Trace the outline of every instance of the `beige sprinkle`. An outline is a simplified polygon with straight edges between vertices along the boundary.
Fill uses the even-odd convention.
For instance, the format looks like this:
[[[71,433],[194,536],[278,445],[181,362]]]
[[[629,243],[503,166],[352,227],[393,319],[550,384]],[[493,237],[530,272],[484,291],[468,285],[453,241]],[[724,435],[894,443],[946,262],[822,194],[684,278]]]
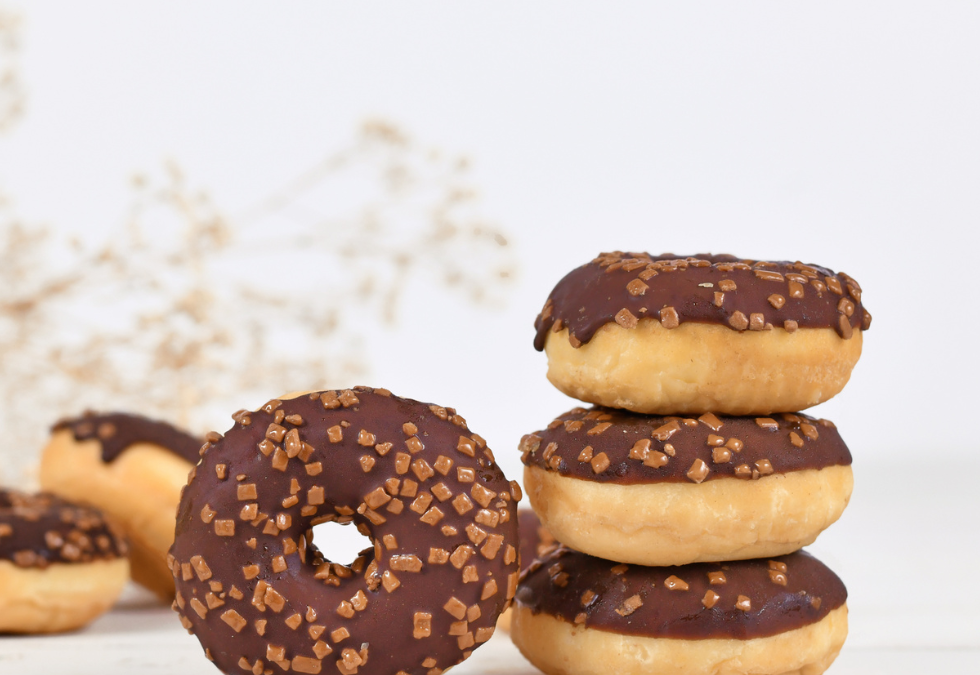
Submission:
[[[434,526],[444,517],[444,513],[437,507],[433,505],[419,520],[433,526]]]
[[[609,422],[602,422],[597,424],[587,431],[587,435],[592,436],[600,435],[613,425]]]
[[[590,463],[594,473],[597,474],[604,472],[610,465],[610,461],[607,455],[603,451],[593,457]]]
[[[408,472],[411,461],[411,456],[410,454],[398,452],[395,457],[395,470],[398,475],[402,475]]]
[[[650,451],[652,444],[650,439],[643,438],[635,442],[629,453],[629,458],[633,459],[642,460],[646,459]]]
[[[719,448],[713,448],[712,453],[712,459],[713,463],[727,463],[731,461],[732,455],[731,451],[727,448],[717,447]]]
[[[678,313],[674,307],[666,307],[660,310],[660,320],[663,327],[669,329],[677,328],[680,322]]]
[[[696,483],[700,483],[704,481],[710,472],[710,469],[706,463],[698,457],[691,466],[686,475],[692,481]]]
[[[749,326],[749,319],[740,311],[736,310],[730,317],[728,322],[731,327],[737,330],[742,331],[746,330]]]
[[[412,633],[416,640],[429,637],[432,633],[432,615],[427,612],[415,612],[415,616],[413,617],[414,629]]]
[[[689,585],[684,581],[675,575],[671,575],[665,580],[664,585],[668,590],[675,591],[685,591],[689,590]]]
[[[736,602],[735,607],[742,611],[751,611],[751,602],[748,597],[743,595],[739,595]]]
[[[471,457],[475,457],[476,445],[474,441],[461,435],[458,440],[457,449],[458,451]]]
[[[453,595],[443,607],[444,610],[458,620],[463,620],[466,615],[467,606]]]
[[[239,484],[237,487],[237,499],[240,501],[252,501],[257,499],[257,487],[253,482],[248,484]]]
[[[705,608],[710,609],[715,606],[719,599],[720,599],[720,595],[711,589],[707,589],[702,599],[702,603]]]
[[[320,660],[304,656],[298,655],[293,657],[290,663],[293,670],[300,673],[316,675],[321,672],[322,665]]]
[[[618,615],[625,617],[630,615],[643,605],[642,598],[637,594],[626,599],[615,611]]]
[[[625,328],[630,329],[635,328],[638,323],[638,319],[627,309],[623,307],[615,316],[615,322]]]
[[[788,582],[788,578],[786,574],[777,570],[769,570],[768,573],[771,581],[777,585],[786,586]]]
[[[247,624],[247,622],[237,611],[230,609],[223,613],[220,618],[238,634]]]
[[[387,570],[382,575],[382,585],[389,594],[399,587],[401,583],[393,573]]]
[[[657,451],[651,451],[647,457],[643,462],[644,465],[653,468],[660,468],[666,465],[669,460],[668,456],[664,453]]]

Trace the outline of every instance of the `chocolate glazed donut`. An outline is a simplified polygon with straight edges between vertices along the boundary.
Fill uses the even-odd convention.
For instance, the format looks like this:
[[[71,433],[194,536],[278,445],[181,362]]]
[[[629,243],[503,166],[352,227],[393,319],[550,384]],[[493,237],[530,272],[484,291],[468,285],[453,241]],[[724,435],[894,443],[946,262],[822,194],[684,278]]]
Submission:
[[[177,588],[175,607],[185,628],[197,635],[208,656],[224,673],[322,672],[435,675],[460,662],[493,634],[496,618],[512,601],[518,580],[517,483],[508,483],[482,438],[472,433],[454,410],[400,398],[383,389],[356,388],[352,390],[317,392],[269,402],[258,411],[235,413],[236,425],[222,438],[209,443],[181,499],[170,562]],[[312,526],[325,522],[354,523],[373,543],[349,567],[327,561],[312,543]]]
[[[133,414],[119,412],[105,413],[86,412],[83,416],[58,422],[52,429],[52,436],[42,455],[40,478],[42,488],[67,499],[95,506],[123,529],[130,543],[129,555],[133,580],[151,590],[169,604],[174,596],[173,579],[166,562],[167,552],[172,544],[176,512],[181,488],[186,484],[188,474],[200,458],[199,451],[204,440],[164,422]]]
[[[98,511],[68,502],[50,494],[28,494],[0,489],[0,633],[50,633],[76,629],[86,624],[109,609],[118,597],[129,578],[126,542]]]

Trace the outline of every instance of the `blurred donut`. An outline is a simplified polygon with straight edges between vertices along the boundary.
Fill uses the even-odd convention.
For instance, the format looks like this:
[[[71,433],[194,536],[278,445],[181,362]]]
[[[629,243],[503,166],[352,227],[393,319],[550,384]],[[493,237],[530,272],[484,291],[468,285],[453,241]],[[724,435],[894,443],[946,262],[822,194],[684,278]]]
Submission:
[[[601,558],[645,565],[669,565],[781,555],[813,542],[819,534],[839,518],[850,498],[853,485],[850,452],[832,423],[797,413],[755,418],[705,414],[695,418],[649,416],[598,407],[589,409],[576,408],[553,421],[547,429],[525,436],[520,445],[525,466],[524,484],[530,503],[549,532],[565,545]]]
[[[802,263],[740,260],[730,255],[699,255],[694,257],[608,252],[569,273],[555,286],[536,322],[535,349],[547,351],[549,380],[564,393],[584,401],[651,414],[698,414],[708,410],[737,416],[804,409],[830,399],[842,389],[861,353],[863,332],[870,327],[871,317],[862,303],[860,286],[849,275]]]
[[[518,510],[518,516],[520,540],[520,556],[521,572],[527,569],[534,560],[546,554],[559,545],[557,541],[541,523],[539,519],[532,509],[523,508]],[[506,610],[498,619],[496,628],[509,631],[511,626],[513,607]]]
[[[460,662],[493,635],[496,618],[510,604],[519,577],[516,503],[521,497],[517,483],[508,483],[485,443],[454,410],[394,396],[387,390],[358,387],[351,390],[316,392],[271,401],[256,412],[237,416],[235,426],[222,438],[210,442],[182,497],[171,561],[177,587],[175,606],[186,629],[195,634],[217,667],[227,673],[263,673],[273,668],[304,673],[355,673],[440,672]],[[354,523],[373,545],[348,566],[326,561],[312,542],[312,527],[324,522]]]
[[[525,657],[548,675],[717,675],[765,675],[790,674],[817,675],[827,669],[839,653],[847,634],[846,589],[837,575],[804,551],[768,560],[697,564],[665,568],[634,566],[596,558],[561,547],[534,563],[522,577],[515,600],[512,639]]]
[[[173,541],[176,509],[189,472],[197,462],[203,441],[166,423],[127,413],[96,414],[90,412],[79,418],[63,420],[54,425],[52,437],[42,456],[40,480],[43,489],[71,500],[94,505],[120,526],[130,542],[131,571],[133,579],[169,602],[174,592],[173,580],[166,562],[167,552]]]
[[[15,491],[0,490],[0,633],[49,633],[73,630],[85,625],[109,609],[117,599],[129,577],[125,542],[97,511],[69,503],[49,494],[31,495]]]

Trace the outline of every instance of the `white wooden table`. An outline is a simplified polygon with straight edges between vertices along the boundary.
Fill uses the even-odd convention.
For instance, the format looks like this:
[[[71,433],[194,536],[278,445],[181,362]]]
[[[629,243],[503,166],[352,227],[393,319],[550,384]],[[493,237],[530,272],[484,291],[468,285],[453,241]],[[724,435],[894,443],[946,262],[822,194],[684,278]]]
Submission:
[[[980,491],[975,484],[980,472],[980,458],[962,454],[950,456],[940,472],[927,469],[936,462],[930,457],[909,457],[876,464],[856,463],[856,495],[841,521],[824,534],[811,550],[841,576],[849,588],[850,636],[841,655],[829,672],[834,675],[886,673],[890,675],[938,673],[945,675],[980,673],[980,524]],[[63,675],[125,675],[143,674],[215,675],[218,671],[203,656],[200,645],[180,627],[173,613],[137,590],[128,591],[119,607],[79,633],[49,637],[0,637],[0,674]],[[514,649],[506,633],[500,632],[453,673],[528,675],[538,672]]]

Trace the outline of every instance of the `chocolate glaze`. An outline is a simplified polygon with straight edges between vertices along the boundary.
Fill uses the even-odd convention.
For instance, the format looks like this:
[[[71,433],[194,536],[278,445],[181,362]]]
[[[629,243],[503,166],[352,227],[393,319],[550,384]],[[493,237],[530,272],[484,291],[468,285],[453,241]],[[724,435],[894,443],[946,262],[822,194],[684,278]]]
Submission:
[[[127,546],[121,535],[105,521],[101,513],[94,509],[73,504],[48,493],[28,494],[16,491],[0,490],[0,560],[8,560],[20,567],[33,567],[44,568],[53,563],[87,563],[99,560],[110,560],[124,557],[127,553]]]
[[[558,545],[557,541],[540,521],[535,512],[528,508],[523,508],[518,511],[520,538],[521,572],[525,571],[534,560],[546,554]]]
[[[757,478],[765,475],[851,464],[851,454],[832,423],[802,414],[775,414],[770,417],[741,417],[705,414],[698,418],[643,415],[621,410],[595,406],[590,408],[576,408],[560,416],[545,429],[525,436],[520,445],[524,464],[559,473],[563,476],[598,482],[624,484],[701,481],[728,477]],[[688,474],[699,460],[707,467],[708,474]],[[595,459],[601,453],[605,454],[609,464],[599,472],[603,465]],[[728,461],[715,462],[715,450],[724,456],[727,449]]]
[[[568,273],[555,287],[535,322],[536,333],[534,347],[543,351],[549,331],[567,328],[574,347],[587,343],[603,325],[617,321],[617,316],[625,309],[630,316],[620,316],[620,323],[628,327],[644,317],[660,320],[668,327],[687,322],[718,324],[737,330],[750,329],[748,318],[759,313],[764,320],[751,328],[783,327],[787,321],[795,322],[788,330],[799,328],[833,328],[841,337],[849,338],[852,329],[868,329],[872,318],[861,303],[861,287],[848,275],[817,266],[798,263],[742,260],[730,255],[699,254],[693,257],[614,252],[606,253]],[[724,279],[734,282],[737,289],[725,291],[721,306],[716,305],[716,292],[722,292],[720,284]],[[772,295],[779,295],[784,303],[778,308],[769,300]],[[851,328],[844,328],[841,318],[848,311],[852,312],[847,320]],[[786,275],[799,275],[793,287]],[[676,314],[660,311],[671,307]]]
[[[97,440],[101,444],[103,461],[108,463],[116,459],[127,448],[133,444],[143,442],[155,444],[194,464],[199,460],[199,451],[203,441],[167,423],[128,413],[96,413],[89,411],[79,418],[62,420],[54,425],[53,431],[69,429],[76,441]]]
[[[291,672],[357,672],[361,675],[428,672],[457,664],[491,635],[497,615],[509,605],[518,580],[517,484],[507,482],[482,438],[471,433],[454,410],[397,397],[382,389],[357,388],[340,392],[317,393],[269,403],[259,411],[236,413],[236,423],[223,438],[208,443],[181,499],[171,560],[177,591],[176,610],[222,672],[268,671],[277,659],[291,660]],[[353,521],[374,543],[350,566],[330,564],[312,544],[310,527],[323,521]],[[419,612],[431,614],[429,637],[414,637]],[[344,628],[350,636],[332,639],[331,632]]]
[[[717,563],[698,563],[675,567],[648,567],[619,564],[561,547],[534,563],[523,575],[515,601],[535,614],[546,613],[567,622],[616,633],[638,636],[689,639],[729,638],[742,640],[771,636],[817,622],[846,601],[847,593],[842,581],[817,559],[802,551],[776,558]],[[688,586],[687,590],[669,590],[666,583],[670,577],[676,577]],[[630,613],[625,601],[637,595],[643,604]],[[711,585],[708,574],[721,571],[727,581]],[[711,608],[706,607],[704,600],[708,590],[719,596]],[[751,607],[745,610],[736,607],[740,595],[748,599]],[[785,564],[785,572],[780,572],[780,564]]]

